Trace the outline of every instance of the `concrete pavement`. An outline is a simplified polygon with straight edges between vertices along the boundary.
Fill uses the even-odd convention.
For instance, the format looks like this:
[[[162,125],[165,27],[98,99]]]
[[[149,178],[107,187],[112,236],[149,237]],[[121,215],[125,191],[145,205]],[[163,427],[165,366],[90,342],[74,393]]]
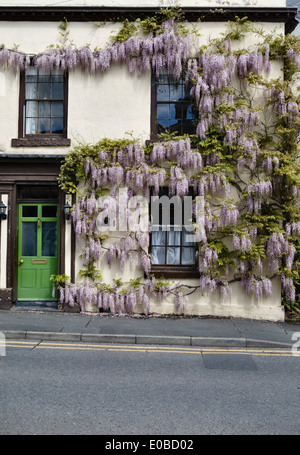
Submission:
[[[100,313],[65,313],[49,309],[31,310],[19,308],[13,308],[12,310],[0,310],[0,332],[4,332],[6,339],[25,339],[104,343],[141,344],[216,347],[270,347],[286,348],[291,347],[297,339],[292,339],[293,333],[298,332],[300,337],[300,324],[285,322],[274,322],[250,320],[235,318],[174,317],[170,316],[165,317],[151,316],[146,318],[139,316],[122,316]]]

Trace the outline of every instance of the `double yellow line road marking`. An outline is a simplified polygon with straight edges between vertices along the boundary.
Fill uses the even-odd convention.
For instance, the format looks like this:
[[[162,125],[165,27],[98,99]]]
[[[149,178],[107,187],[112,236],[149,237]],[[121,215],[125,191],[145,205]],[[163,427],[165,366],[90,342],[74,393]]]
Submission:
[[[257,356],[274,356],[287,357],[291,356],[295,357],[291,350],[284,349],[264,348],[266,349],[252,348],[221,348],[184,347],[159,346],[137,345],[120,345],[98,344],[58,342],[52,341],[28,341],[6,340],[5,345],[8,348],[13,347],[17,348],[67,350],[100,351],[135,352],[161,353],[192,354],[196,355],[211,354],[239,354]]]

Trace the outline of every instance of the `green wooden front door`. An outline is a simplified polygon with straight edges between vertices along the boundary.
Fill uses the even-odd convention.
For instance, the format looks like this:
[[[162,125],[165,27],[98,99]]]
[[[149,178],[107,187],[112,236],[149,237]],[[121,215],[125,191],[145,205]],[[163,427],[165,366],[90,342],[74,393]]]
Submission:
[[[19,224],[18,247],[18,301],[55,301],[57,298],[52,296],[52,286],[50,280],[50,275],[58,273],[58,204],[34,203],[19,204]]]

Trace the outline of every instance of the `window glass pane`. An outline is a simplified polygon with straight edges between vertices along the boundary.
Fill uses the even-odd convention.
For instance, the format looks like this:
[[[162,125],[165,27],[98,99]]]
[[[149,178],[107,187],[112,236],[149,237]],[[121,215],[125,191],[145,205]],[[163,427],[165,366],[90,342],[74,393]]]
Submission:
[[[159,85],[157,88],[157,100],[160,101],[169,101],[169,86],[167,85]]]
[[[63,102],[61,101],[56,101],[52,102],[52,117],[63,117]]]
[[[185,96],[183,96],[185,100],[190,100],[191,98],[190,92],[191,92],[192,85],[190,84],[186,85],[184,82],[183,89],[183,95]]]
[[[63,82],[63,71],[61,69],[57,68],[56,68],[51,71],[51,80],[54,82]]]
[[[50,99],[51,93],[51,87],[50,83],[39,83],[38,86],[38,98],[41,99]]]
[[[182,265],[191,265],[195,264],[195,248],[191,247],[183,247],[182,250]]]
[[[36,82],[37,80],[37,68],[36,68],[32,66],[26,69],[25,79],[26,77],[26,82]]]
[[[159,85],[162,84],[167,84],[168,86],[169,82],[169,77],[167,73],[163,73],[159,75],[158,80]]]
[[[37,217],[38,215],[38,207],[36,206],[23,206],[22,209],[22,216],[25,217]]]
[[[182,85],[171,85],[170,88],[170,100],[173,101],[177,101],[182,100],[183,97],[182,92]]]
[[[56,118],[51,120],[51,133],[56,134],[62,134],[63,132],[63,118]]]
[[[168,247],[167,250],[167,264],[170,265],[176,265],[180,264],[180,247]]]
[[[46,85],[50,85],[51,81],[51,77],[50,74],[44,75],[39,74],[38,78],[38,82],[44,85],[44,84]]]
[[[49,134],[50,132],[50,119],[46,118],[40,118],[39,121],[39,128],[38,132],[41,134]]]
[[[171,120],[170,123],[169,131],[172,132],[176,132],[181,133],[181,122],[180,122],[177,120]]]
[[[165,264],[165,248],[163,247],[152,247],[152,264],[156,264],[157,265],[161,264]]]
[[[195,118],[192,107],[190,104],[187,109],[187,111],[186,118],[189,119],[193,119]]]
[[[173,119],[180,119],[182,115],[182,113],[181,104],[170,104],[170,118]]]
[[[157,124],[157,129],[159,134],[160,133],[165,132],[167,129],[168,131],[169,125],[169,121],[167,120],[159,120]]]
[[[36,134],[37,132],[37,120],[33,118],[27,118],[26,121],[26,134]]]
[[[42,225],[42,256],[49,256],[54,257],[56,256],[57,246],[57,223],[55,222],[43,222]]]
[[[50,116],[51,108],[51,103],[47,101],[43,102],[39,102],[39,116],[42,117],[48,117]]]
[[[38,108],[37,102],[33,101],[27,101],[26,104],[26,117],[35,117],[37,116]]]
[[[182,112],[181,110],[182,114],[180,115],[182,115],[182,119],[186,119],[187,117],[188,106],[189,107],[187,104],[182,104],[181,109],[182,107]]]
[[[161,231],[152,231],[152,245],[165,245],[166,233],[160,230]]]
[[[157,107],[157,118],[160,119],[168,119],[169,117],[169,104],[158,104]]]
[[[35,222],[23,222],[22,225],[22,256],[36,256],[37,254],[37,223]]]
[[[52,86],[52,99],[63,99],[63,84],[61,83],[53,83]]]
[[[43,206],[42,209],[42,217],[56,217],[57,215],[57,206]]]
[[[167,244],[170,245],[179,245],[180,247],[181,241],[181,232],[179,231],[174,231],[174,229],[170,230],[172,231],[167,232]]]
[[[50,70],[39,69],[38,74],[38,78],[39,82],[49,82],[49,84],[51,80],[50,71]]]
[[[37,83],[26,83],[25,96],[26,99],[36,99],[37,97]]]
[[[188,246],[192,246],[190,245],[194,243],[194,235],[192,227],[191,226],[191,230],[187,230],[184,228],[183,227],[182,240],[182,244]]]
[[[62,82],[64,81],[64,77],[63,74],[59,73],[55,74],[56,73],[52,74],[51,75],[51,81],[54,82]]]

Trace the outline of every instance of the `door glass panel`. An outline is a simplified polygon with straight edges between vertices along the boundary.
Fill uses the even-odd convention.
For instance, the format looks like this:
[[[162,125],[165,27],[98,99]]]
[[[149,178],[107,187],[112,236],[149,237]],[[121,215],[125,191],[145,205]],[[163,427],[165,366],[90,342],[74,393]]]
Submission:
[[[56,256],[57,246],[57,223],[55,222],[43,222],[42,225],[42,256],[49,256],[54,257]]]
[[[37,254],[37,223],[35,222],[23,222],[22,225],[22,256],[36,256]]]
[[[43,206],[42,209],[42,217],[52,217],[52,218],[57,216],[57,206]]]
[[[37,217],[38,215],[38,207],[36,206],[23,206],[22,211],[22,216],[25,217]]]

